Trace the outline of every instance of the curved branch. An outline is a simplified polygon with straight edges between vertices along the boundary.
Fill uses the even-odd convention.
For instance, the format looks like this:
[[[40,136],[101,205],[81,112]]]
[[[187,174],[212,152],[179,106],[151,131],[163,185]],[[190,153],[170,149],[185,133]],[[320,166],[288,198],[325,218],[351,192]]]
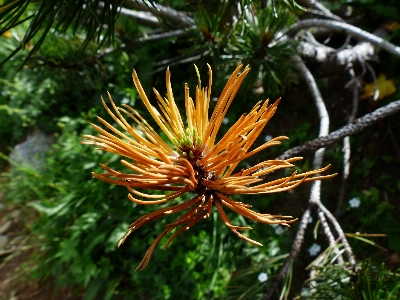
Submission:
[[[318,210],[318,215],[321,223],[322,229],[323,227],[324,232],[328,239],[330,247],[332,247],[333,248],[336,255],[337,255],[338,263],[342,265],[344,264],[344,261],[342,255],[341,255],[338,247],[337,246],[337,242],[334,237],[329,225],[325,217],[325,214],[319,208]]]
[[[125,4],[130,7],[144,11],[150,12],[161,19],[167,19],[178,27],[186,27],[195,25],[195,21],[185,13],[173,9],[159,4],[154,2],[139,0],[126,0]]]
[[[342,242],[348,256],[351,265],[354,266],[356,265],[356,261],[354,255],[350,246],[342,229],[338,221],[337,220],[329,210],[320,202],[316,204],[318,205],[318,207],[327,217],[330,220],[339,236]]]
[[[317,11],[321,12],[322,15],[339,21],[344,21],[343,19],[338,16],[334,14],[328,9],[316,0],[301,0],[297,2],[302,5],[316,10]]]
[[[349,24],[331,20],[315,19],[306,20],[300,21],[290,26],[286,34],[290,36],[295,36],[299,31],[303,29],[307,29],[313,27],[319,27],[328,28],[334,31],[344,31],[349,34],[353,36],[367,41],[376,46],[385,50],[393,55],[400,56],[400,47],[397,46],[383,39]]]
[[[329,116],[321,94],[313,76],[302,60],[298,55],[293,55],[292,59],[305,80],[313,96],[317,109],[320,122],[320,129],[319,136],[326,136],[329,132]],[[274,283],[266,295],[265,299],[271,299],[273,294],[282,280],[285,273],[287,273],[289,267],[298,254],[304,239],[304,232],[307,226],[309,215],[310,217],[310,209],[309,207],[303,215],[303,216],[293,244],[291,252],[283,267],[280,271]],[[310,193],[309,204],[321,204],[320,198],[321,182],[322,181],[318,180],[313,182]],[[318,169],[322,166],[324,151],[324,147],[315,152],[313,164],[313,168]],[[329,231],[330,235],[333,237],[331,231]]]
[[[165,39],[183,36],[188,34],[191,30],[195,29],[195,27],[189,27],[191,28],[180,29],[172,31],[155,34],[140,38],[135,41],[140,42],[152,42],[160,40]]]
[[[292,248],[289,256],[279,273],[264,299],[265,300],[273,299],[274,293],[280,284],[284,276],[287,272],[292,261],[296,257],[300,250],[304,240],[305,230],[306,230],[311,211],[309,207],[304,213],[300,221],[299,227],[295,238],[293,242]]]
[[[343,156],[343,168],[342,181],[339,194],[335,215],[337,219],[340,214],[345,195],[347,183],[348,178],[350,174],[350,160],[351,152],[350,137],[348,136],[343,139],[343,150],[342,148]],[[351,124],[354,120],[356,116],[358,109],[359,90],[360,84],[359,79],[355,75],[354,69],[352,64],[350,62],[349,67],[349,71],[351,78],[350,82],[353,88],[352,106],[352,110],[348,120],[347,124]]]
[[[294,56],[293,58],[296,64],[303,76],[313,95],[314,101],[317,107],[318,115],[320,122],[320,128],[319,137],[322,138],[326,137],[329,133],[329,116],[324,102],[317,86],[314,78],[300,57]],[[351,248],[347,241],[343,231],[336,219],[333,216],[324,206],[321,201],[321,180],[317,180],[312,183],[309,201],[310,204],[313,204],[319,207],[321,211],[319,213],[321,221],[322,223],[321,213],[326,215],[332,223],[343,243],[351,264],[354,265],[355,261]],[[318,169],[322,167],[323,160],[324,156],[325,148],[320,148],[314,153],[313,168]],[[340,253],[332,236],[332,245],[334,245],[335,252]],[[324,232],[327,233],[332,235],[331,230]]]
[[[315,104],[317,108],[320,125],[319,137],[326,137],[329,133],[329,124],[330,122],[328,113],[324,101],[315,81],[315,79],[307,67],[299,56],[293,56],[296,65],[302,74],[313,96]],[[312,183],[310,194],[309,203],[319,205],[317,206],[322,206],[321,199],[321,180],[317,180]],[[330,246],[334,247],[335,253],[340,253],[328,224],[324,216],[324,212],[318,211],[319,216],[325,232],[330,242]],[[325,148],[320,148],[314,153],[313,168],[316,169],[321,168],[323,163]],[[352,251],[346,240],[345,242],[348,247],[345,249],[348,251],[349,257],[352,257]],[[342,239],[343,231],[339,228],[338,234]],[[343,262],[342,256],[339,256],[339,263]]]
[[[320,92],[313,76],[302,60],[298,55],[294,55],[292,58],[298,68],[303,76],[313,96],[317,109],[320,121],[320,128],[319,137],[328,135],[329,129],[329,117],[324,103]],[[317,167],[317,169],[319,168],[321,167]]]
[[[371,113],[367,114],[362,117],[357,119],[351,123],[333,132],[326,136],[317,138],[313,140],[309,141],[304,144],[300,146],[295,147],[286,151],[276,159],[284,160],[304,152],[310,151],[314,151],[317,149],[325,147],[343,139],[344,137],[356,134],[377,121],[397,112],[400,111],[400,100],[398,100],[378,109]]]
[[[155,27],[159,26],[161,22],[151,13],[149,12],[134,11],[123,7],[117,7],[118,11],[120,15],[123,15],[136,20],[146,25]],[[106,4],[103,2],[99,2],[98,4],[98,8],[100,11],[104,8]],[[110,9],[112,9],[112,5],[110,3],[109,5]]]
[[[121,7],[119,7],[119,11],[121,15],[124,15],[130,18],[135,19],[141,23],[145,24],[149,26],[158,27],[161,23],[152,13],[148,12],[136,11],[128,9]],[[102,2],[100,2],[99,7],[100,5]]]

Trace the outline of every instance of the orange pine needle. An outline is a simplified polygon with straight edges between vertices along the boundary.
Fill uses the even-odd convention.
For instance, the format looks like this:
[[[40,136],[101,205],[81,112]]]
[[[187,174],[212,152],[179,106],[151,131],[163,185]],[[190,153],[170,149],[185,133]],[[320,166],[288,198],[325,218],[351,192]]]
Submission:
[[[243,114],[221,139],[216,142],[216,137],[225,115],[246,75],[251,70],[247,65],[242,72],[243,65],[239,64],[225,86],[210,118],[209,114],[212,80],[210,65],[208,87],[201,87],[200,77],[194,100],[189,96],[189,86],[185,84],[184,100],[188,125],[186,129],[174,98],[170,82],[171,74],[168,68],[166,74],[166,99],[154,89],[160,110],[152,106],[145,93],[135,70],[132,75],[134,83],[143,102],[153,118],[169,140],[169,143],[163,140],[137,111],[127,105],[122,108],[117,107],[109,94],[111,109],[103,99],[103,105],[114,121],[120,126],[119,130],[103,119],[99,118],[105,129],[93,124],[93,128],[99,132],[99,136],[85,135],[83,143],[97,146],[99,150],[116,153],[128,159],[120,162],[133,173],[124,173],[100,164],[106,173],[100,174],[93,173],[93,177],[112,184],[126,186],[130,192],[128,198],[135,203],[151,205],[171,202],[189,191],[194,192],[197,196],[185,202],[157,210],[141,217],[129,226],[129,230],[119,242],[119,246],[123,244],[129,235],[139,228],[166,215],[184,212],[176,221],[167,225],[165,230],[156,238],[146,253],[136,270],[143,270],[147,265],[155,248],[162,238],[177,228],[176,232],[170,236],[165,245],[166,248],[171,241],[201,220],[209,217],[214,205],[226,227],[240,238],[255,245],[262,246],[259,242],[252,240],[238,231],[251,230],[251,227],[233,225],[224,211],[225,207],[251,220],[267,224],[278,224],[287,226],[297,220],[291,217],[258,213],[250,209],[251,205],[229,199],[232,194],[249,194],[272,193],[290,190],[305,182],[330,178],[336,174],[310,177],[326,170],[329,166],[321,169],[298,174],[294,171],[291,176],[263,183],[262,176],[279,169],[294,167],[292,163],[302,158],[296,157],[285,160],[268,160],[243,170],[234,172],[239,162],[269,147],[280,144],[280,140],[289,139],[284,136],[277,137],[252,150],[250,150],[259,135],[275,112],[280,99],[268,106],[268,100],[258,102],[248,114]],[[168,194],[148,194],[137,189],[167,191],[173,191]]]

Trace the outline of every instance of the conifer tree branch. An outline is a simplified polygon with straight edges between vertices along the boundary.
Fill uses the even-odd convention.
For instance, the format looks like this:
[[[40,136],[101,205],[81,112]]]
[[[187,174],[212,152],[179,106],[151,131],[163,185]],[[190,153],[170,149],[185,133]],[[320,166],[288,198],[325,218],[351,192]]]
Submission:
[[[317,109],[320,122],[320,128],[319,135],[320,137],[327,136],[329,132],[329,116],[321,94],[313,76],[302,60],[298,55],[293,55],[292,59],[306,82],[313,97]],[[282,280],[292,262],[296,257],[304,240],[304,231],[308,222],[308,216],[306,220],[305,217],[310,215],[309,209],[304,213],[299,228],[292,246],[291,252],[283,267],[279,273],[273,285],[270,289],[265,299],[271,299],[274,292]],[[312,183],[309,200],[309,204],[314,205],[322,205],[320,200],[321,188],[321,181],[317,180]],[[314,155],[313,168],[318,169],[322,167],[323,159],[325,148],[321,148],[316,151]],[[324,231],[327,235],[331,245],[333,240],[335,252],[339,252],[329,227],[324,227]]]
[[[363,130],[377,121],[397,112],[400,111],[400,100],[398,100],[378,109],[371,113],[367,114],[362,117],[355,120],[351,123],[333,132],[326,136],[317,138],[313,140],[309,141],[304,144],[300,146],[295,147],[286,151],[275,159],[287,159],[290,157],[292,157],[304,152],[314,151],[319,148],[328,146],[336,142],[341,140],[345,137],[355,134]]]
[[[161,23],[152,13],[148,12],[136,11],[124,8],[125,7],[120,7],[119,10],[120,14],[137,20],[138,22],[151,26],[156,27],[160,26]]]
[[[340,214],[345,195],[346,188],[348,179],[350,172],[350,158],[351,152],[350,137],[346,136],[343,140],[343,168],[342,181],[339,194],[337,205],[335,213],[336,218],[338,218]],[[347,124],[351,124],[354,120],[356,116],[358,109],[359,90],[360,84],[359,79],[355,75],[354,69],[351,63],[349,65],[349,71],[351,78],[351,86],[353,90],[352,105],[352,110],[348,119]]]
[[[156,16],[163,20],[168,20],[172,23],[179,27],[186,27],[195,25],[195,22],[193,18],[189,17],[186,13],[178,11],[169,7],[164,6],[154,2],[139,0],[126,0],[125,5],[132,8],[153,13]]]
[[[356,265],[356,261],[351,248],[347,240],[342,228],[337,220],[329,210],[320,202],[318,203],[317,204],[318,208],[322,211],[333,225],[333,226],[338,234],[343,244],[349,259],[351,265],[354,266]]]
[[[300,72],[305,80],[313,96],[317,109],[320,125],[319,137],[326,137],[329,133],[329,116],[321,94],[316,84],[315,79],[307,67],[298,55],[294,55],[293,59]],[[322,224],[324,225],[322,221],[324,216],[321,217],[321,214],[327,214],[327,209],[323,205],[321,201],[321,180],[317,180],[312,183],[309,201],[310,204],[317,205],[320,209],[318,212]],[[351,248],[348,243],[342,229],[332,214],[328,211],[330,216],[329,217],[340,237],[344,245],[352,264],[355,264]],[[313,167],[316,169],[322,168],[325,148],[320,148],[314,153]],[[334,240],[330,228],[325,226],[324,231],[331,240],[330,242],[334,247],[336,253],[340,253]],[[325,208],[323,211],[321,207]],[[341,255],[340,258],[342,260]]]
[[[400,47],[393,44],[383,39],[352,25],[345,23],[331,20],[315,19],[306,20],[300,21],[290,26],[286,34],[290,36],[295,36],[300,30],[315,27],[319,27],[326,28],[330,29],[334,31],[344,31],[349,34],[353,36],[367,41],[376,46],[385,50],[393,55],[400,56]]]
[[[341,256],[338,246],[337,248],[337,243],[335,239],[328,223],[325,217],[325,214],[319,208],[318,213],[318,215],[321,223],[322,229],[323,227],[324,232],[328,239],[330,247],[332,247],[333,248],[336,255],[337,255],[338,263],[343,265],[344,263],[344,261],[342,255]]]
[[[311,209],[307,207],[307,209],[303,214],[295,238],[293,242],[291,251],[284,265],[281,269],[274,281],[274,282],[268,291],[267,295],[262,299],[265,300],[275,299],[274,294],[276,290],[280,284],[284,276],[289,269],[291,263],[297,256],[300,250],[304,240],[305,231],[308,225],[308,221],[311,213]]]
[[[326,219],[325,214],[333,225],[343,243],[351,264],[354,265],[355,261],[351,248],[340,225],[335,218],[325,206],[321,203],[321,180],[313,181],[310,193],[309,204],[316,206],[318,210],[318,214],[324,229],[324,233],[327,235],[331,247],[333,245],[335,253],[339,254],[339,250]],[[320,125],[319,137],[323,138],[329,135],[329,116],[321,94],[316,84],[315,79],[307,67],[298,55],[294,55],[292,59],[299,70],[310,90],[317,108]],[[283,267],[280,271],[273,285],[264,299],[272,299],[272,296],[287,272],[290,265],[297,255],[304,240],[304,231],[307,226],[308,218],[310,214],[310,208],[308,208],[302,218],[299,228],[292,246],[291,252]],[[322,167],[325,148],[320,148],[314,153],[313,168],[317,169]],[[339,263],[343,263],[343,259],[341,255],[339,255]]]
[[[317,11],[321,12],[321,14],[325,16],[339,21],[344,21],[340,17],[334,14],[322,4],[315,0],[299,0],[298,3],[306,7],[311,8]]]
[[[192,30],[196,28],[193,26],[188,28],[175,30],[161,33],[150,35],[146,37],[139,38],[137,41],[138,42],[151,42],[169,38],[178,37],[186,35]]]

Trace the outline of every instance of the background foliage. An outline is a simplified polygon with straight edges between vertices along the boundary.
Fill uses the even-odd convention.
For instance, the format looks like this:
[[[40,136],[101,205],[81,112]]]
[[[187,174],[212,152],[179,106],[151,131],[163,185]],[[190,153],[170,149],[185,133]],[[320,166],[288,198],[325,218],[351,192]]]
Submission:
[[[99,97],[109,91],[116,102],[132,105],[152,123],[134,88],[131,77],[132,68],[136,69],[147,92],[151,95],[151,86],[165,92],[165,66],[171,66],[173,91],[181,108],[185,81],[193,89],[197,83],[193,63],[199,66],[202,78],[207,78],[205,63],[211,64],[214,72],[213,97],[217,98],[231,72],[239,60],[253,67],[227,115],[225,132],[242,113],[249,111],[259,99],[284,97],[278,110],[258,141],[259,145],[270,136],[287,135],[291,139],[245,163],[251,164],[276,157],[285,150],[318,136],[318,117],[308,91],[289,57],[298,52],[298,41],[281,36],[282,31],[300,18],[307,18],[307,13],[295,1],[225,1],[223,6],[210,1],[159,1],[161,5],[185,12],[194,20],[183,36],[176,34],[169,38],[148,39],[164,32],[179,31],[182,25],[156,13],[157,28],[115,10],[123,1],[103,1],[105,6],[99,6],[99,1],[75,1],[71,7],[64,1],[0,1],[0,61],[5,61],[0,66],[0,141],[3,200],[23,209],[33,251],[26,263],[29,277],[38,280],[51,277],[57,286],[71,288],[78,298],[94,299],[100,295],[102,299],[262,299],[273,283],[291,248],[297,225],[287,228],[252,224],[251,238],[262,241],[264,247],[257,247],[236,239],[215,215],[200,223],[178,238],[164,251],[158,247],[144,273],[134,271],[149,245],[163,228],[168,219],[149,224],[137,232],[119,249],[115,246],[128,225],[154,208],[131,205],[125,189],[92,179],[90,172],[101,170],[96,163],[118,164],[118,157],[80,145],[81,135],[94,132],[87,123],[95,122],[97,114],[107,119]],[[325,262],[305,269],[314,259],[308,250],[314,243],[330,250],[316,215],[311,218],[301,256],[289,270],[297,274],[294,281],[287,276],[281,297],[341,299],[394,299],[399,296],[399,241],[400,215],[399,132],[400,124],[397,116],[392,116],[352,139],[352,166],[344,204],[340,212],[340,222],[345,231],[356,237],[350,241],[359,263],[357,270]],[[349,9],[358,26],[371,31],[388,23],[394,26],[388,39],[399,45],[399,18],[397,1],[343,0],[325,3],[332,11],[344,17]],[[6,154],[36,128],[56,137],[57,141],[47,153],[45,168],[38,169],[11,161]],[[277,195],[245,197],[260,211],[299,217],[306,210],[309,187],[304,186],[291,192]],[[317,76],[316,78],[328,106],[333,129],[341,127],[351,111],[349,91],[344,88],[346,82],[336,80],[336,74]],[[370,62],[377,73],[387,74],[399,86],[398,59],[380,56],[381,62]],[[323,184],[323,202],[332,210],[336,209],[340,177]],[[341,143],[329,148],[326,161],[332,164],[332,172],[341,172],[343,160]],[[400,92],[396,92],[377,103],[365,101],[359,103],[359,116],[399,98]],[[326,45],[334,47],[345,39],[342,35],[333,35]],[[306,170],[311,168],[311,155],[307,156],[297,167]],[[379,238],[359,237],[355,232],[388,235]],[[307,280],[312,269],[317,273],[314,287]],[[247,224],[243,218],[229,215],[235,224]],[[125,1],[125,7],[135,7],[140,1]],[[359,207],[351,207],[350,199],[359,199]],[[156,8],[149,2],[145,12]],[[16,28],[11,21],[22,21]],[[263,272],[268,280],[259,280]],[[364,83],[371,81],[367,74]]]

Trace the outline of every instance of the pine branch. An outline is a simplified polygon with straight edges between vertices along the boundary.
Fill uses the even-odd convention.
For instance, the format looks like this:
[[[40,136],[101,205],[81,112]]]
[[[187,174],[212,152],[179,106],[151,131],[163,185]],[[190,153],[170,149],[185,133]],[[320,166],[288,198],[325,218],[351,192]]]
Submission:
[[[329,116],[324,102],[313,76],[299,56],[294,56],[293,59],[304,78],[313,96],[317,109],[320,125],[319,137],[321,138],[326,137],[329,133]],[[333,224],[341,239],[345,247],[346,252],[347,252],[352,265],[356,263],[353,257],[352,251],[347,241],[343,231],[337,221],[333,216],[323,205],[321,201],[321,181],[317,180],[312,183],[309,202],[311,204],[317,205],[321,210],[323,214],[327,214],[328,217]],[[314,153],[313,168],[318,169],[322,167],[325,150],[325,148],[320,148]],[[331,246],[333,242],[336,253],[340,253],[333,238],[333,237],[329,227],[324,229],[329,239],[331,237]],[[322,223],[324,216],[321,217],[321,212],[318,212]],[[341,255],[340,258],[342,260]]]
[[[281,269],[278,275],[275,279],[274,282],[268,291],[267,295],[262,299],[266,300],[275,299],[273,296],[276,290],[280,284],[284,276],[287,272],[291,263],[297,256],[300,251],[302,245],[304,240],[305,231],[308,225],[308,220],[310,216],[311,211],[309,207],[303,214],[302,218],[301,218],[299,227],[292,245],[292,248],[289,256],[284,265]]]
[[[286,34],[293,37],[301,30],[316,27],[328,28],[334,31],[343,31],[353,36],[369,42],[377,47],[381,48],[394,55],[400,56],[400,47],[397,46],[383,39],[352,25],[336,21],[329,20],[315,19],[306,20],[300,21],[290,26]]]
[[[136,20],[141,23],[149,26],[156,27],[160,26],[161,23],[152,13],[148,12],[136,11],[124,8],[125,7],[119,7],[118,10],[120,14]],[[103,8],[105,4],[103,3],[105,2],[99,2],[99,8]]]
[[[337,255],[338,263],[343,265],[344,263],[344,261],[342,255],[341,255],[338,247],[337,246],[337,242],[334,237],[329,225],[325,217],[325,214],[319,208],[318,213],[318,215],[321,223],[322,229],[323,227],[324,232],[328,239],[330,247],[334,249],[335,254]]]
[[[185,13],[176,10],[159,4],[154,2],[138,0],[125,0],[125,4],[129,7],[140,10],[150,12],[160,19],[169,21],[177,27],[187,27],[195,25],[195,21]]]
[[[348,178],[350,173],[350,158],[351,152],[350,137],[346,136],[343,140],[343,168],[342,181],[339,194],[335,215],[337,219],[339,217],[342,206],[344,200],[347,183]],[[360,83],[358,78],[356,78],[354,70],[352,65],[350,62],[349,67],[349,71],[351,78],[352,86],[353,90],[352,105],[352,110],[348,120],[347,124],[351,124],[354,120],[356,116],[358,109],[359,93]]]
[[[321,13],[319,14],[339,21],[344,21],[340,17],[334,14],[328,9],[316,0],[299,0],[298,3],[308,8],[311,8]],[[306,10],[309,11],[309,9]]]
[[[336,142],[341,140],[347,136],[353,135],[363,130],[377,121],[397,112],[400,111],[400,100],[397,100],[366,115],[362,117],[357,119],[351,123],[335,131],[330,133],[329,135],[311,140],[300,146],[295,147],[286,151],[275,159],[287,159],[291,157],[295,156],[301,153],[306,152],[314,151],[319,148],[328,146]]]
[[[190,31],[195,29],[196,27],[193,26],[188,28],[165,32],[157,34],[150,35],[146,37],[140,38],[136,41],[139,42],[145,42],[156,41],[175,37],[179,37],[187,35]]]

